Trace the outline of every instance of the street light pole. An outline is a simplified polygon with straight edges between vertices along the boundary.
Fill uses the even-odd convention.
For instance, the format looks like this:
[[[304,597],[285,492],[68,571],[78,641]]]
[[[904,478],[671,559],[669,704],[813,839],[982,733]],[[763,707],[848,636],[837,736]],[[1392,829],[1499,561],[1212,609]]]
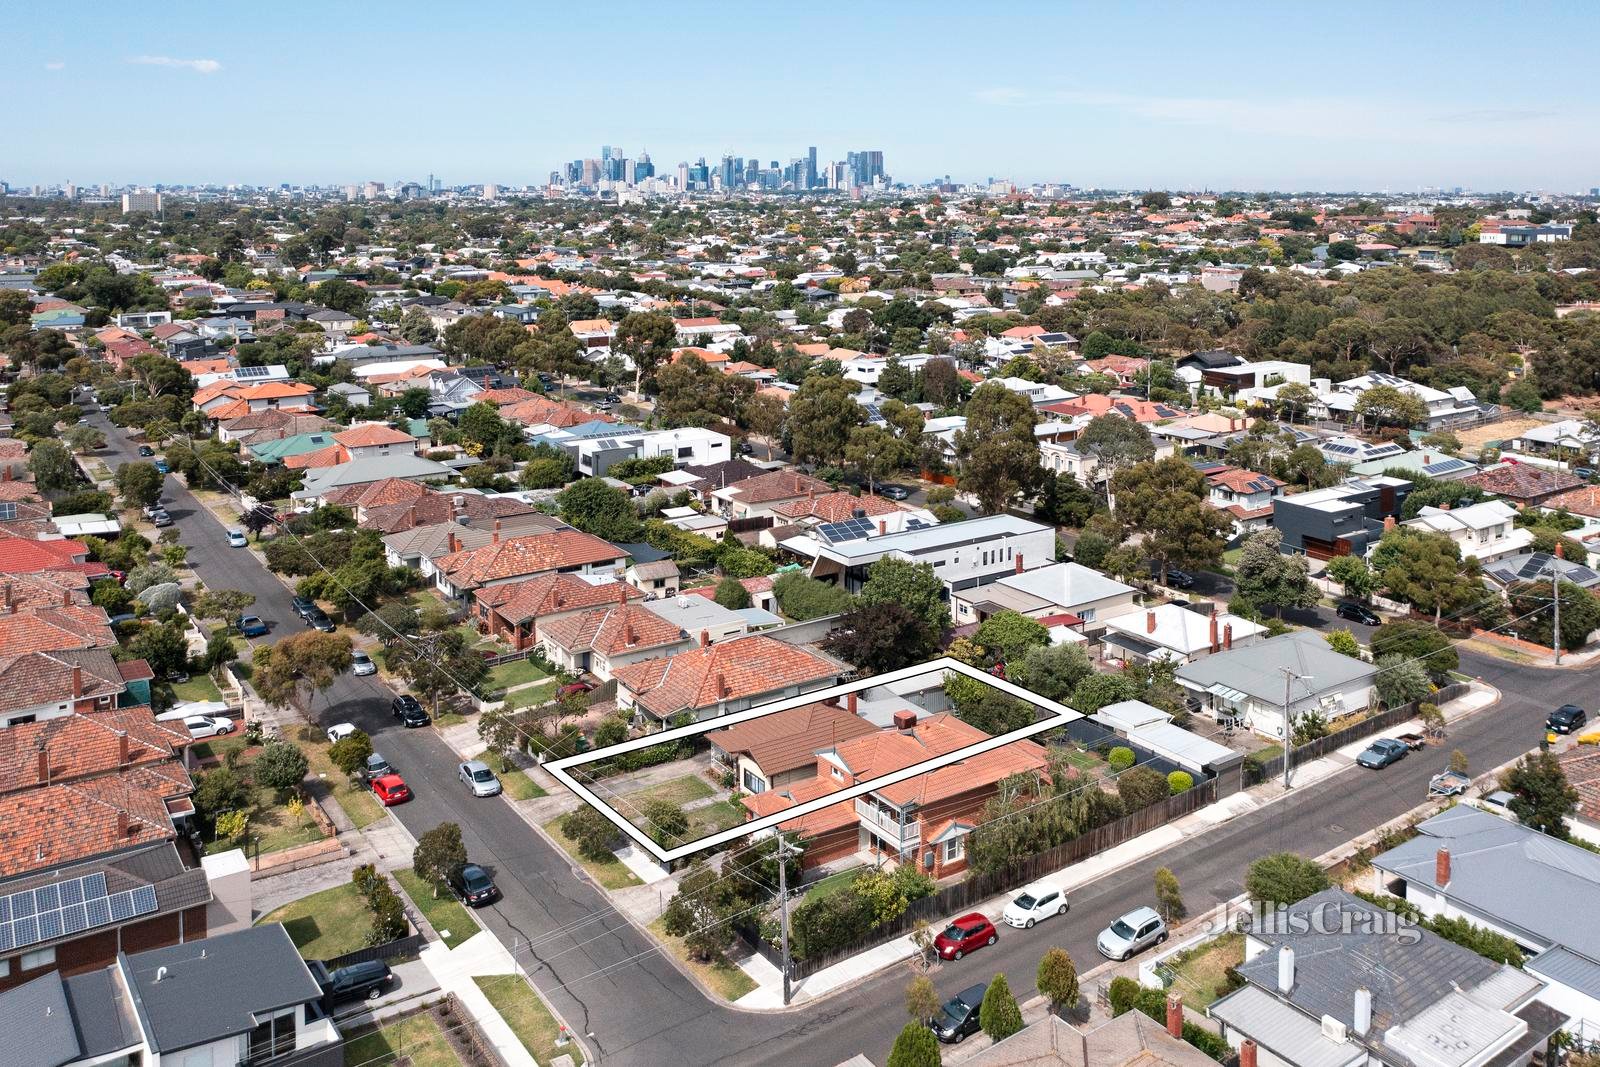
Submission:
[[[1554,661],[1558,666],[1561,662],[1560,599],[1559,583],[1560,579],[1560,564],[1564,557],[1564,549],[1558,538],[1554,552],[1554,558],[1552,562],[1552,595],[1554,606],[1553,641]]]

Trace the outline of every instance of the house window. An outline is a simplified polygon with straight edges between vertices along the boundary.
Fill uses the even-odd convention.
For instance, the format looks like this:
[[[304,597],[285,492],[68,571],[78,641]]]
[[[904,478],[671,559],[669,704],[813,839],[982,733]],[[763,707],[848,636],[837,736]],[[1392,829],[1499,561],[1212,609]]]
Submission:
[[[295,1047],[296,1015],[298,1009],[293,1009],[260,1021],[249,1033],[249,1058],[252,1063],[292,1053]]]
[[[1090,608],[1078,611],[1077,613],[1080,619],[1086,623],[1094,621],[1096,612],[1096,609]]]
[[[767,787],[766,781],[752,771],[747,768],[743,772],[743,781],[745,792],[752,794],[756,794],[766,791]]]
[[[54,947],[50,947],[23,954],[19,961],[19,969],[25,971],[53,965],[56,960],[56,952]]]
[[[943,845],[944,854],[943,860],[946,864],[961,860],[964,856],[964,834],[947,841]]]
[[[842,775],[840,771],[836,766],[830,769],[832,777],[837,780],[842,780]]]
[[[15,502],[6,501],[0,503],[0,521],[7,520],[14,520],[17,516],[17,506]]]

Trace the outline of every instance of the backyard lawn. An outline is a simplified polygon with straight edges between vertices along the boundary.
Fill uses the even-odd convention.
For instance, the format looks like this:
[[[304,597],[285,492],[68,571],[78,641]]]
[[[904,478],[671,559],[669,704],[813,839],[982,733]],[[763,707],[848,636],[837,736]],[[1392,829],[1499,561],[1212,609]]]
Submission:
[[[659,918],[650,924],[650,931],[660,940],[704,983],[724,999],[730,1002],[735,1001],[757,988],[757,983],[736,964],[726,959],[708,963],[689,958],[681,940],[667,934],[664,925],[665,920]]]
[[[1171,989],[1183,995],[1186,1005],[1197,1010],[1203,1010],[1229,990],[1228,969],[1240,965],[1245,957],[1243,933],[1233,932],[1221,936],[1194,949],[1174,957],[1167,962],[1175,975]]]
[[[408,868],[395,871],[394,876],[417,907],[421,911],[447,948],[452,949],[481,930],[463,905],[447,890],[442,889],[436,899],[432,887]]]
[[[573,862],[579,865],[605,889],[617,889],[643,884],[624,863],[614,857],[603,861],[594,861],[580,856],[575,843],[564,834],[561,828],[561,816],[544,824],[543,828],[569,856]]]
[[[462,1063],[448,1037],[430,1012],[422,1011],[386,1025],[348,1041],[344,1054],[347,1064],[389,1063],[404,1063],[412,1067],[459,1067]]]
[[[623,799],[632,807],[642,809],[645,803],[654,800],[662,800],[679,807],[714,795],[715,789],[701,777],[690,774],[622,795]]]
[[[281,922],[303,957],[307,959],[330,959],[364,947],[371,924],[371,913],[364,898],[352,883],[345,883],[307,896],[277,909],[260,919],[257,925]]]
[[[556,1042],[559,1032],[559,1026],[549,1011],[519,973],[503,975],[474,976],[473,980],[516,1035],[532,1057],[539,1063],[550,1064],[557,1055],[568,1054],[576,1065],[585,1061],[580,1047],[575,1041],[558,1048]]]
[[[209,674],[202,673],[193,676],[185,683],[170,683],[175,702],[206,701],[220,701],[224,699],[220,690]]]

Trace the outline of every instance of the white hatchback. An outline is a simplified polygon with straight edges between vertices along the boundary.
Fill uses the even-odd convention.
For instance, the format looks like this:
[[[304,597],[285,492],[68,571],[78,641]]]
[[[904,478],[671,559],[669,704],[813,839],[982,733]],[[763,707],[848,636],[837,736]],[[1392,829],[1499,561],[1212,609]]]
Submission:
[[[184,725],[192,737],[197,740],[226,734],[234,730],[234,721],[228,718],[217,716],[190,716],[183,719]]]
[[[1003,909],[1002,919],[1007,925],[1017,928],[1031,928],[1039,921],[1052,916],[1066,914],[1069,908],[1065,892],[1058,886],[1046,883],[1036,883],[1027,887]]]

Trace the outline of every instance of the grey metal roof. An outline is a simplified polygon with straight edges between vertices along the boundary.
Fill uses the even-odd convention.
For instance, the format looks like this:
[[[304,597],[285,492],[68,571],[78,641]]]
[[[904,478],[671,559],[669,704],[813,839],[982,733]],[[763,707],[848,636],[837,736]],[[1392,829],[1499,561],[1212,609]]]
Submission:
[[[83,1054],[76,1032],[59,972],[53,971],[0,995],[0,1033],[6,1036],[0,1043],[0,1067],[56,1067],[80,1058]]]
[[[1563,581],[1570,581],[1587,589],[1600,584],[1600,573],[1577,561],[1560,559],[1546,552],[1533,552],[1503,558],[1485,567],[1485,573],[1503,585],[1518,581],[1549,580],[1558,567]]]
[[[83,1058],[89,1058],[108,1054],[138,1044],[142,1039],[130,999],[115,967],[107,967],[67,978],[64,985]]]
[[[1360,1044],[1335,1042],[1323,1035],[1319,1021],[1310,1018],[1253,985],[1248,985],[1210,1006],[1209,1015],[1255,1040],[1259,1046],[1297,1067],[1341,1067],[1366,1061],[1367,1050]]]
[[[1439,892],[1457,906],[1522,936],[1517,939],[1537,944],[1562,946],[1600,963],[1600,922],[1572,922],[1572,915],[1600,916],[1600,856],[1471,806],[1459,805],[1418,824],[1419,836],[1374,858],[1374,867]],[[1447,845],[1451,853],[1451,881],[1441,889],[1434,884],[1437,850]]]
[[[129,982],[143,1027],[154,1049],[164,1054],[251,1031],[254,1025],[252,1016],[317,1000],[322,992],[281,924],[273,923],[222,936],[121,957],[121,966]]]
[[[1600,965],[1560,946],[1549,949],[1526,961],[1524,969],[1547,980],[1578,991],[1600,1001]]]
[[[1298,631],[1247,646],[1216,653],[1180,667],[1175,676],[1201,689],[1221,683],[1265,702],[1282,703],[1285,677],[1279,668],[1285,666],[1301,677],[1291,682],[1292,706],[1315,701],[1319,694],[1339,691],[1352,685],[1370,681],[1377,673],[1372,664],[1333,651],[1319,633]]]

